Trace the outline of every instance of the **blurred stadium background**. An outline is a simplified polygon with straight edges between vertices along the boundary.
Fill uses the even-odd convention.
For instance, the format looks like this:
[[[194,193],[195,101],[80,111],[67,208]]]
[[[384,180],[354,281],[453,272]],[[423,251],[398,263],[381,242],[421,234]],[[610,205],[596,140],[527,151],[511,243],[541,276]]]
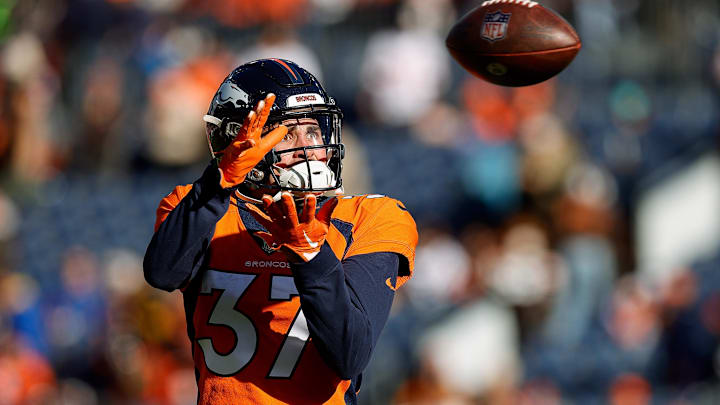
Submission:
[[[481,0],[1,0],[0,7],[0,405],[15,404],[194,404],[196,391],[180,296],[156,291],[143,284],[141,260],[152,233],[156,203],[176,185],[194,181],[208,160],[201,119],[218,82],[237,64],[264,56],[288,57],[317,73],[346,113],[346,180],[348,193],[385,193],[403,200],[418,220],[420,234],[415,279],[400,291],[392,315],[363,381],[361,404],[720,404],[720,164],[719,153],[720,5],[714,0],[544,0],[577,28],[585,46],[571,66],[557,78],[537,86],[514,89],[494,87],[468,75],[445,52],[443,39],[451,23]]]

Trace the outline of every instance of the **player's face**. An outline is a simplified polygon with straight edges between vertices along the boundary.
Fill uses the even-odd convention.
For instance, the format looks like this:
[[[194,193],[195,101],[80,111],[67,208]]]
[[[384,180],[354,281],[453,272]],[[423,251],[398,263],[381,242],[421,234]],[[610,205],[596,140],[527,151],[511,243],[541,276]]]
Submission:
[[[288,132],[281,142],[276,145],[275,150],[278,151],[309,146],[316,146],[324,144],[320,126],[316,120],[312,118],[301,118],[297,119],[282,120],[281,124],[288,128]],[[324,148],[316,148],[312,149],[298,150],[291,152],[280,154],[280,160],[276,164],[280,167],[289,167],[304,161],[307,156],[307,160],[327,161],[327,150]]]

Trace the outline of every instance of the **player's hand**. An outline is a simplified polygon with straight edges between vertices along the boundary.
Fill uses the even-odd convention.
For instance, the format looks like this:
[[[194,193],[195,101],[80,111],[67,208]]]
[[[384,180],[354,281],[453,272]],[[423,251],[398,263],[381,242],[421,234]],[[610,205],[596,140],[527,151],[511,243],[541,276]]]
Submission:
[[[242,126],[233,142],[224,150],[219,165],[220,175],[220,184],[223,189],[233,187],[243,182],[246,176],[271,149],[284,138],[288,130],[286,126],[280,125],[264,136],[261,136],[275,98],[275,94],[269,93],[264,100],[260,101],[254,110],[249,112]]]
[[[325,203],[316,215],[316,209],[317,199],[315,195],[309,194],[305,197],[303,209],[299,217],[292,194],[288,192],[283,192],[279,201],[275,202],[272,197],[267,195],[263,196],[264,212],[254,205],[248,204],[252,214],[270,233],[261,232],[256,235],[261,237],[271,246],[277,246],[286,253],[291,261],[309,261],[317,255],[325,241],[328,231],[332,212],[338,202],[337,198],[332,198]]]

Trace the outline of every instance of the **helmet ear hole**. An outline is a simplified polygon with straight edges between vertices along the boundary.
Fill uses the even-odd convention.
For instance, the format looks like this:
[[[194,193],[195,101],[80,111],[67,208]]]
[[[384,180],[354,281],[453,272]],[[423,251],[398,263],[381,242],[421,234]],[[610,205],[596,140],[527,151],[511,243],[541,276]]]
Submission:
[[[257,168],[253,168],[248,174],[248,178],[253,181],[258,182],[263,180],[265,176],[263,172]]]

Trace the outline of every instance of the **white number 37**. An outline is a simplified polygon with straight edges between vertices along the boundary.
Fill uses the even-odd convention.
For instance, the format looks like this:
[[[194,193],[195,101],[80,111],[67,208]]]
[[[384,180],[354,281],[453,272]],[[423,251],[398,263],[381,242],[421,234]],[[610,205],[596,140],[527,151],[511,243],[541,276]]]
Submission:
[[[255,326],[249,318],[234,307],[258,275],[231,273],[208,269],[204,274],[200,294],[211,294],[213,290],[220,290],[221,294],[209,317],[208,324],[229,327],[236,336],[235,345],[227,354],[218,353],[213,344],[211,338],[201,338],[196,340],[203,352],[207,368],[215,374],[226,376],[234,375],[247,366],[254,356],[257,348],[257,334]],[[307,322],[300,308],[292,323],[267,377],[272,378],[290,378],[309,336]],[[271,281],[270,300],[289,300],[298,293],[291,276],[273,275]]]

